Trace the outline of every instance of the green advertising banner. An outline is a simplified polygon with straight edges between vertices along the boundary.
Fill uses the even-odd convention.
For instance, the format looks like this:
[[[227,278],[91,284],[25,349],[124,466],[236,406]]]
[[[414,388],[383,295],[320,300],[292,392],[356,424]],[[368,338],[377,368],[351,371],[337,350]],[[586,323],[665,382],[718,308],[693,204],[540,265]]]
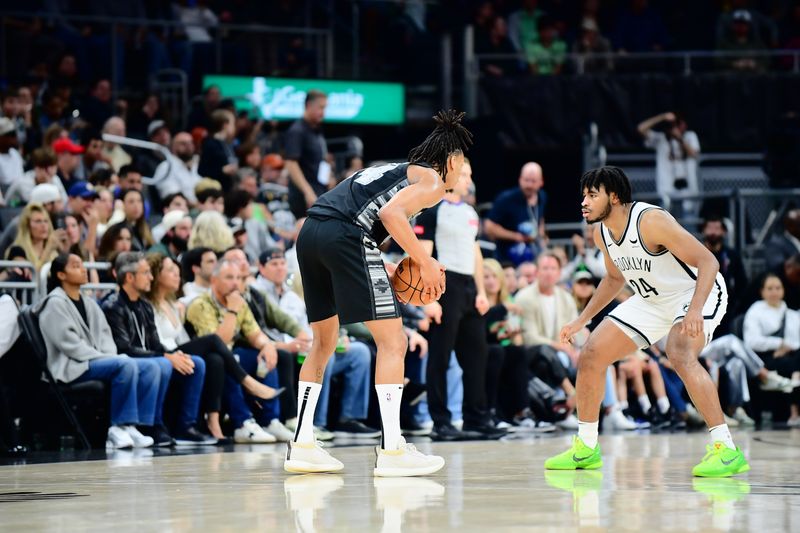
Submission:
[[[215,75],[204,76],[204,87],[218,85],[224,98],[233,98],[237,109],[252,112],[266,120],[293,120],[302,117],[306,92],[313,89],[325,92],[329,96],[324,119],[328,122],[393,125],[402,124],[405,116],[405,106],[404,89],[403,84],[368,82],[231,76]]]

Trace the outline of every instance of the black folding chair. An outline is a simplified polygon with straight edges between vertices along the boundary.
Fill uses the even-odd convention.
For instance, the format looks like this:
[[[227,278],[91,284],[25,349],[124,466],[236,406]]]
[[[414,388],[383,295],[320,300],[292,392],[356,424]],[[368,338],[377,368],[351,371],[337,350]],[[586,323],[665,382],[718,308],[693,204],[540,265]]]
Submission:
[[[65,384],[57,382],[47,367],[47,350],[39,325],[39,315],[48,302],[48,297],[35,306],[28,306],[20,311],[18,320],[21,330],[21,334],[30,345],[33,355],[49,386],[50,391],[55,398],[70,425],[75,432],[82,446],[88,450],[92,448],[91,444],[67,398],[86,394],[105,396],[106,386],[104,382],[97,380],[92,380],[74,384]]]

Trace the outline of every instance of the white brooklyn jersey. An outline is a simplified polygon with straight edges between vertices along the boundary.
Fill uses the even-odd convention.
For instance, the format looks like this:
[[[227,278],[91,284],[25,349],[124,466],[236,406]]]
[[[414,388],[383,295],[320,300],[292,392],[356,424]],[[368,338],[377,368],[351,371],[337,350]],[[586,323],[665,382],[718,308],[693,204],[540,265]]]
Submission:
[[[696,285],[697,269],[686,264],[665,249],[656,254],[645,247],[640,232],[640,223],[643,213],[652,209],[662,209],[656,206],[641,202],[634,202],[631,207],[627,224],[619,240],[614,239],[606,226],[601,223],[601,234],[610,258],[634,291],[649,303],[658,304],[667,302],[678,295],[693,292]],[[724,291],[724,278],[718,273],[715,285],[710,296],[717,297]]]

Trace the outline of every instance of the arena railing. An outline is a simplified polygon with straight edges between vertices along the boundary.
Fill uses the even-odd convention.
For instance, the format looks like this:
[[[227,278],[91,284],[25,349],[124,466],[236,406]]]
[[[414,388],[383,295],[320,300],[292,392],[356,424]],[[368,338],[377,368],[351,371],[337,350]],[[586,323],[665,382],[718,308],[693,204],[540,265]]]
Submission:
[[[223,65],[223,46],[232,32],[257,36],[283,36],[292,37],[303,36],[310,40],[308,48],[316,52],[316,71],[325,77],[332,77],[334,64],[334,45],[333,32],[329,29],[298,27],[283,27],[259,24],[235,24],[220,22],[216,24],[192,23],[189,27],[203,27],[209,29],[214,47],[214,65],[216,72],[221,72]],[[20,11],[4,10],[0,15],[3,19],[0,29],[0,75],[6,77],[8,72],[7,54],[13,53],[14,48],[13,43],[8,43],[8,25],[5,19],[34,20],[43,20],[46,27],[56,27],[63,22],[108,25],[110,35],[118,35],[119,29],[129,27],[146,28],[158,30],[177,29],[182,30],[188,26],[177,20],[121,17],[110,17],[42,12],[34,14]],[[112,93],[116,99],[119,88],[115,84],[119,78],[118,49],[120,44],[118,39],[110,39],[111,73]]]
[[[30,280],[26,281],[0,281],[0,292],[9,294],[19,303],[20,307],[32,304],[38,301],[39,291],[39,277],[33,264],[26,261],[14,261],[2,260],[0,263],[0,270],[15,268],[26,270],[30,272]]]

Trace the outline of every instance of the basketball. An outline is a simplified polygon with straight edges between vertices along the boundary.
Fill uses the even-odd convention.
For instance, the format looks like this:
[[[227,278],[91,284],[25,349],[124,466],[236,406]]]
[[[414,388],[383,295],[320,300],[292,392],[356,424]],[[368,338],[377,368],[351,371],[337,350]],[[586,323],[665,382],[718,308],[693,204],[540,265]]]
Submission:
[[[416,305],[426,305],[436,300],[430,293],[423,293],[423,285],[419,266],[415,263],[411,257],[405,257],[398,265],[391,279],[394,290],[397,297],[401,302]],[[444,271],[441,276],[444,278]]]

